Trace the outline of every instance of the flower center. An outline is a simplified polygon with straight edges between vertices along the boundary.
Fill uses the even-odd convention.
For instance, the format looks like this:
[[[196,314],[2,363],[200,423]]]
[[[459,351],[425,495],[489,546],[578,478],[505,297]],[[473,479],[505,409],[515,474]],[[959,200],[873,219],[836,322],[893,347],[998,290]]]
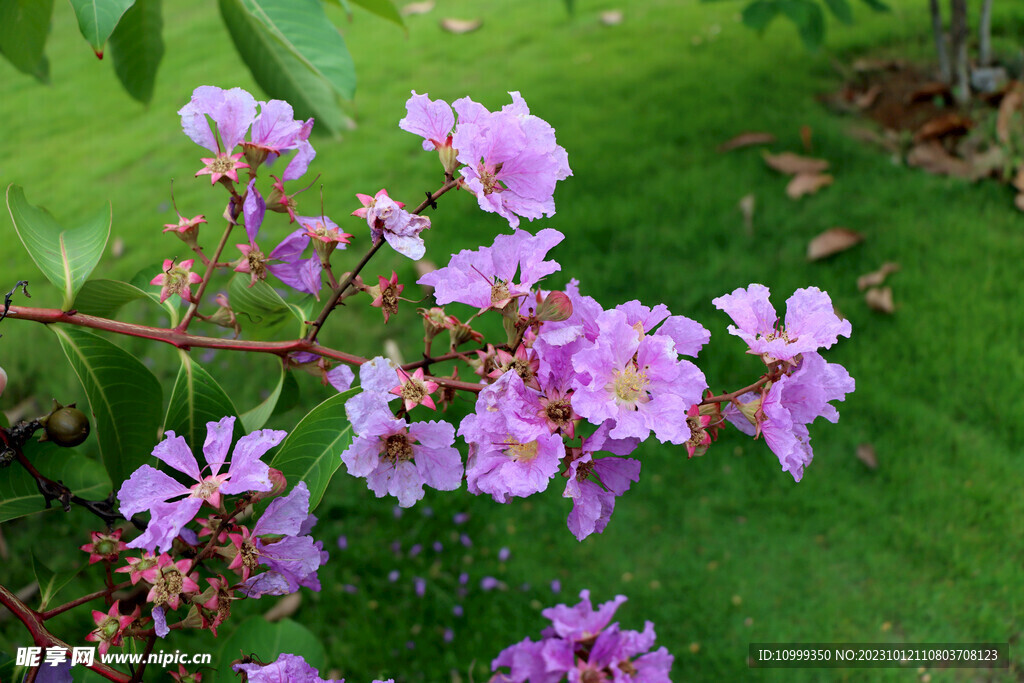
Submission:
[[[646,387],[649,383],[646,373],[638,370],[631,362],[624,369],[615,371],[615,378],[613,382],[613,390],[620,403],[633,404],[646,401],[647,396]]]
[[[100,635],[103,640],[111,640],[117,633],[120,627],[119,620],[114,617],[108,617],[103,621],[101,622],[97,629]]]
[[[576,477],[575,477],[577,481],[583,481],[587,479],[593,471],[595,464],[593,461],[588,461],[577,466]]]
[[[505,444],[505,454],[516,462],[528,462],[533,460],[537,457],[539,450],[539,445],[537,441],[533,441],[526,443],[521,443],[516,439],[509,435],[506,439]]]
[[[209,168],[215,173],[227,174],[235,168],[235,161],[229,154],[220,154],[210,163]]]
[[[247,259],[250,270],[258,279],[263,279],[265,276],[265,265],[266,259],[263,253],[257,249],[253,248],[248,254]]]
[[[569,399],[560,399],[562,400],[553,401],[548,404],[546,408],[546,415],[551,421],[558,425],[564,425],[571,419],[572,415],[571,405]]]
[[[478,171],[482,186],[484,195],[489,195],[495,192],[501,192],[505,190],[500,184],[496,176],[500,169],[500,165],[491,170],[486,166],[482,164],[478,167]]]
[[[164,570],[154,586],[156,594],[154,601],[155,605],[167,604],[173,597],[178,595],[181,591],[183,586],[183,580],[179,571],[175,568],[169,568]]]
[[[422,384],[413,379],[411,379],[403,385],[401,392],[401,398],[407,401],[411,401],[418,404],[426,394],[426,392]]]
[[[251,570],[255,570],[258,564],[259,553],[255,546],[255,544],[248,540],[243,542],[239,551],[242,556],[242,561],[243,565]]]
[[[503,304],[510,299],[510,294],[507,283],[506,281],[498,280],[492,286],[491,300],[492,304]]]
[[[409,442],[406,434],[400,433],[390,435],[386,439],[384,453],[385,458],[395,462],[401,462],[411,460],[414,454],[412,446]]]
[[[208,500],[219,492],[220,482],[216,478],[211,476],[205,479],[201,482],[192,487],[192,491],[190,497]]]

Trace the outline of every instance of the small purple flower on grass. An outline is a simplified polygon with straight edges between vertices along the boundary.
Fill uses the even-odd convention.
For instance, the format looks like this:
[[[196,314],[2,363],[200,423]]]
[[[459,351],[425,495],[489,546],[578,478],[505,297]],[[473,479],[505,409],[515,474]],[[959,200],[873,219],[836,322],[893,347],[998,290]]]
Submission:
[[[320,678],[318,670],[307,663],[301,656],[283,653],[274,662],[265,665],[257,663],[237,663],[232,667],[235,672],[244,672],[249,683],[280,683],[285,681],[300,683],[344,683],[344,681],[331,679],[326,681]]]

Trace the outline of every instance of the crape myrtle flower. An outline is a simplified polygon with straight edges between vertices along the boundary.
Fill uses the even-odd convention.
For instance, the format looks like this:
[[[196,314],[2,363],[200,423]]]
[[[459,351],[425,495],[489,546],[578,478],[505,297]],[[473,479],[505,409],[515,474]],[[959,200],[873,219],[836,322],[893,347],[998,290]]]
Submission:
[[[197,240],[199,225],[208,222],[203,215],[198,215],[190,219],[185,217],[179,213],[179,220],[177,223],[165,224],[162,232],[173,232],[180,239],[191,247],[197,246]]]
[[[189,259],[175,264],[173,259],[167,259],[163,261],[162,272],[151,280],[150,284],[160,286],[160,303],[164,303],[171,295],[179,295],[184,302],[195,303],[191,290],[191,285],[200,283],[203,277],[198,274],[190,271],[194,263],[194,259]]]
[[[282,100],[257,101],[247,92],[239,88],[226,90],[213,86],[200,86],[194,90],[190,102],[179,110],[183,130],[190,139],[218,156],[203,160],[207,166],[195,175],[210,174],[212,183],[226,176],[233,182],[238,183],[237,169],[250,167],[255,168],[265,161],[272,163],[283,151],[295,149],[299,150],[283,174],[285,180],[296,179],[304,174],[315,153],[308,141],[314,120],[295,121],[292,107]],[[244,152],[231,153],[241,143]],[[210,128],[208,117],[214,121],[216,132]],[[250,140],[246,142],[245,137],[251,126]],[[239,162],[242,156],[246,156],[248,164]],[[257,105],[261,110],[257,116]]]
[[[400,508],[409,507],[422,498],[424,485],[439,490],[454,490],[462,486],[463,466],[460,454],[454,446],[455,428],[445,421],[409,423],[393,416],[386,404],[382,403],[361,421],[361,430],[341,457],[350,475],[367,478],[367,484],[377,497],[392,495],[398,498]]]
[[[842,365],[826,362],[818,353],[803,353],[792,375],[785,375],[771,385],[763,395],[756,392],[749,392],[738,398],[739,407],[729,403],[723,411],[723,416],[741,431],[752,436],[760,434],[779,460],[783,470],[790,473],[798,483],[802,478],[804,468],[814,459],[807,426],[820,416],[833,423],[839,420],[839,412],[830,402],[834,400],[844,401],[846,395],[855,390],[855,381]]]
[[[608,456],[595,460],[593,456],[597,451],[605,451],[621,456],[629,455],[639,444],[639,438],[613,439],[607,437],[611,422],[605,422],[593,435],[584,439],[579,456],[569,465],[568,478],[563,496],[573,500],[573,507],[567,519],[567,527],[580,542],[592,533],[602,533],[606,527],[614,508],[616,498],[627,491],[631,482],[638,482],[641,464],[637,459]]]
[[[235,445],[227,472],[221,473],[231,443],[235,417],[228,416],[217,422],[208,422],[203,453],[211,473],[203,477],[196,459],[183,438],[168,429],[164,439],[153,449],[153,455],[197,483],[187,487],[165,473],[149,465],[142,465],[122,485],[117,495],[121,514],[127,518],[147,510],[151,512],[151,519],[145,532],[129,543],[127,547],[167,550],[186,524],[193,519],[204,501],[216,508],[220,507],[221,495],[234,495],[250,491],[268,491],[273,488],[268,465],[260,460],[261,456],[281,441],[287,433],[275,430],[259,430],[241,438]]]
[[[545,490],[550,480],[558,471],[565,449],[561,436],[552,434],[548,428],[538,393],[525,386],[520,376],[515,371],[508,371],[495,382],[482,390],[477,398],[476,411],[463,419],[458,432],[470,446],[466,469],[467,489],[474,494],[487,493],[497,502],[509,502],[512,497],[525,497]]]
[[[282,653],[275,661],[269,664],[262,664],[254,662],[241,662],[233,664],[232,669],[236,672],[245,674],[248,683],[344,683],[344,680],[331,679],[327,680],[320,678],[318,670],[310,665],[300,656],[286,653]]]
[[[90,532],[91,542],[80,547],[81,550],[90,554],[89,561],[90,565],[100,561],[113,562],[118,562],[120,552],[128,548],[127,544],[120,540],[124,529],[119,528],[110,533],[96,532]]]
[[[305,230],[305,235],[309,237],[321,262],[328,262],[331,255],[336,248],[346,249],[353,235],[344,232],[329,218],[325,216],[310,217],[306,216],[298,216],[294,218]]]
[[[264,280],[269,272],[286,285],[297,291],[314,295],[319,299],[319,292],[322,287],[322,267],[319,257],[314,255],[303,260],[302,256],[310,240],[304,228],[299,228],[288,235],[266,256],[255,243],[235,245],[242,253],[242,257],[234,269],[237,272],[250,274],[250,288],[259,280]]]
[[[491,246],[473,250],[463,250],[451,257],[448,265],[422,276],[417,283],[434,287],[434,295],[439,305],[458,302],[484,310],[491,308],[500,309],[514,299],[529,295],[532,286],[548,275],[560,270],[558,262],[542,260],[548,251],[564,239],[564,235],[553,229],[543,229],[535,236],[525,231],[518,231],[510,235],[498,235]],[[513,281],[519,272],[519,282]]]
[[[601,314],[596,321],[600,332],[592,346],[582,349],[573,356],[573,365],[577,372],[589,376],[589,382],[585,383],[578,377],[574,382],[572,405],[576,412],[597,426],[608,420],[615,420],[615,426],[608,434],[613,438],[637,437],[643,441],[653,432],[660,441],[684,444],[691,436],[685,417],[690,406],[700,401],[702,393],[707,386],[703,373],[691,362],[679,359],[672,339],[666,335],[645,335],[629,324],[626,312],[611,309]]]
[[[426,380],[424,371],[422,367],[416,369],[411,375],[401,368],[397,371],[401,382],[389,390],[390,393],[402,398],[406,412],[410,411],[417,405],[422,405],[436,411],[436,406],[430,395],[439,388],[439,384],[430,380]]]
[[[197,572],[187,573],[193,562],[189,559],[184,559],[174,562],[167,553],[162,553],[157,559],[156,565],[147,571],[142,577],[152,585],[146,597],[147,602],[153,602],[155,607],[167,606],[175,611],[181,604],[181,597],[199,592]]]
[[[746,289],[738,288],[731,293],[712,300],[714,305],[728,314],[736,324],[728,327],[730,333],[743,339],[750,347],[749,353],[761,356],[767,365],[781,360],[795,365],[794,360],[799,354],[816,351],[820,348],[829,348],[838,341],[839,336],[850,337],[852,324],[836,315],[829,295],[815,287],[799,289],[788,299],[784,326],[779,326],[779,319],[774,308],[769,301],[769,289],[763,285],[751,284]]]
[[[397,252],[413,260],[420,260],[425,253],[425,244],[419,233],[430,228],[429,218],[411,213],[404,209],[405,204],[391,199],[383,188],[373,197],[363,194],[356,195],[363,207],[352,212],[354,216],[365,218],[371,233],[371,240],[375,243],[383,238]]]
[[[101,655],[106,654],[111,646],[119,646],[123,644],[123,637],[125,628],[139,617],[141,611],[138,607],[129,615],[121,615],[119,601],[115,601],[106,614],[97,610],[92,610],[92,616],[97,627],[85,637],[86,641],[99,643],[98,648]]]
[[[420,95],[414,91],[406,104],[407,116],[399,121],[399,128],[423,137],[423,150],[428,151],[445,147],[451,147],[451,133],[455,123],[455,118],[450,105],[442,100],[430,100],[427,94]]]
[[[293,593],[303,586],[319,591],[320,587],[316,572],[327,559],[321,544],[308,535],[317,518],[309,513],[310,494],[305,482],[300,481],[288,495],[272,501],[250,532],[243,526],[240,534],[228,534],[236,553],[228,569],[241,570],[243,581],[243,591],[247,597],[258,598],[265,594],[278,595]],[[251,575],[259,565],[267,566],[268,571]]]

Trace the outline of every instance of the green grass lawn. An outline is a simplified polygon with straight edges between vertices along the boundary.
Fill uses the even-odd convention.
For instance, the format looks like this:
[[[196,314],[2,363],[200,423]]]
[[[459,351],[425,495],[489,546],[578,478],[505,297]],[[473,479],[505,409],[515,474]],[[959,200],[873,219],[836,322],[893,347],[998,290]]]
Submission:
[[[747,385],[760,371],[710,299],[755,281],[771,286],[777,308],[799,286],[824,288],[853,326],[853,336],[828,353],[858,380],[837,424],[812,426],[816,458],[796,485],[764,444],[726,433],[705,457],[687,461],[683,448],[645,444],[642,480],[621,499],[607,532],[578,543],[566,529],[561,487],[505,506],[466,495],[432,493],[401,516],[341,470],[319,509],[315,534],[332,554],[319,595],[306,591],[295,618],[323,638],[329,668],[355,682],[391,677],[401,681],[486,680],[490,661],[505,645],[540,634],[540,609],[589,589],[597,602],[629,595],[617,616],[625,629],[655,622],[659,639],[676,657],[672,680],[917,680],[916,672],[877,669],[749,671],[746,661],[749,642],[1012,642],[1012,670],[931,670],[931,680],[1020,680],[1024,574],[1020,388],[1024,380],[1024,317],[1020,307],[1024,220],[1004,186],[931,176],[900,166],[843,133],[852,121],[832,116],[813,97],[840,84],[831,62],[868,53],[928,57],[924,2],[900,0],[891,14],[877,16],[858,4],[855,27],[829,24],[828,51],[808,55],[790,25],[777,24],[761,39],[737,23],[738,3],[581,1],[572,20],[558,1],[440,1],[438,11],[408,19],[408,34],[357,9],[353,23],[339,19],[361,78],[351,115],[359,125],[340,140],[314,140],[325,211],[356,237],[351,264],[367,241],[363,225],[345,216],[358,206],[353,194],[386,187],[394,198],[414,203],[441,180],[436,159],[396,127],[411,89],[450,101],[466,94],[494,109],[519,89],[534,112],[554,125],[575,174],[556,191],[558,215],[523,227],[559,229],[568,237],[551,255],[564,266],[548,283],[560,288],[571,276],[607,307],[633,298],[699,319],[713,334],[699,363],[716,392]],[[236,56],[210,2],[165,2],[167,52],[151,107],[143,109],[118,88],[110,64],[93,59],[66,5],[58,4],[49,50],[53,83],[45,88],[1,63],[0,181],[23,185],[30,200],[69,222],[111,200],[124,255],[103,260],[99,276],[125,278],[186,250],[160,228],[171,221],[170,180],[182,213],[218,216],[223,208],[205,180],[192,180],[201,151],[181,133],[177,112],[198,84],[257,89]],[[25,398],[81,397],[53,336],[40,326],[4,321],[0,363],[12,377],[0,408],[7,410]],[[784,195],[786,179],[766,168],[755,149],[718,154],[716,145],[743,130],[770,130],[780,139],[773,149],[800,152],[800,126],[813,129],[814,155],[831,160],[836,184],[795,203]],[[94,521],[77,510],[58,526],[57,512],[2,525],[13,558],[1,565],[0,582],[16,589],[32,581],[24,552],[71,564]],[[453,251],[487,244],[508,226],[497,216],[480,213],[473,198],[455,192],[438,202],[426,256],[441,266]],[[413,359],[421,327],[409,304],[385,330],[376,310],[356,304],[337,315],[326,339],[357,353],[374,356],[385,338],[398,339]],[[31,279],[32,305],[59,305],[59,297],[30,263],[6,218],[0,224],[0,288]],[[256,403],[271,362],[218,354],[207,365],[246,409]],[[890,278],[898,308],[892,317],[869,310],[855,281],[887,260],[904,266]],[[805,261],[807,240],[833,225],[864,232],[864,244],[821,263]],[[996,2],[995,33],[1004,43],[1024,30],[1022,8]],[[483,30],[456,37],[437,28],[438,16],[483,17]],[[405,283],[416,279],[410,261],[385,253],[365,274],[398,272]],[[90,628],[87,614],[58,621],[57,631],[72,642]],[[749,192],[757,196],[753,235],[746,233],[736,202]],[[0,621],[0,648],[10,653],[25,634],[10,620]],[[874,444],[880,466],[870,471],[854,455],[861,443]],[[188,636],[167,645],[208,652],[209,641]],[[263,613],[273,602],[271,598],[238,605],[238,615]],[[309,406],[325,395],[310,377],[300,377]],[[624,9],[621,26],[602,26],[598,12]],[[295,425],[299,409],[278,418],[281,429]],[[427,579],[426,596],[415,596],[413,577]],[[499,590],[479,588],[487,575],[501,580]],[[451,522],[458,511],[471,515],[463,526]]]

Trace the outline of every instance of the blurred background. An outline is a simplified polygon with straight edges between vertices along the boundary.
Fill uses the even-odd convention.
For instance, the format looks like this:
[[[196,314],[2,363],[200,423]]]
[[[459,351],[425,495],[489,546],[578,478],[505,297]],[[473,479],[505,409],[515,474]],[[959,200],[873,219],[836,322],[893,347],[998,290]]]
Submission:
[[[355,7],[351,20],[329,6],[355,61],[359,84],[348,114],[355,125],[338,139],[314,137],[316,184],[299,202],[315,214],[322,184],[324,212],[355,237],[351,256],[335,254],[336,272],[355,262],[369,238],[354,195],[386,188],[393,198],[414,204],[443,181],[437,157],[396,126],[411,90],[450,101],[467,95],[495,110],[517,89],[535,114],[553,124],[575,174],[556,189],[556,216],[521,226],[533,232],[551,226],[567,237],[550,255],[563,265],[545,284],[560,289],[571,277],[607,308],[634,298],[697,319],[713,333],[698,362],[717,394],[756,380],[760,368],[710,299],[755,281],[770,286],[778,310],[796,287],[820,286],[853,326],[853,336],[827,352],[858,380],[836,426],[820,421],[810,428],[816,458],[797,485],[764,444],[727,431],[704,457],[688,460],[684,448],[645,443],[641,480],[620,500],[606,532],[578,543],[564,525],[570,508],[557,481],[545,493],[509,504],[434,491],[402,514],[340,470],[323,501],[314,535],[331,553],[318,594],[305,591],[291,618],[311,628],[324,643],[327,673],[354,681],[483,681],[499,650],[544,628],[540,610],[589,590],[596,603],[628,595],[616,617],[625,629],[655,622],[659,643],[676,656],[672,680],[1021,680],[1024,509],[1020,388],[1024,380],[1024,313],[1020,312],[1024,217],[1004,184],[925,174],[848,132],[857,119],[823,105],[816,96],[839,91],[855,59],[933,60],[927,8],[922,0],[896,0],[887,14],[856,5],[852,26],[829,20],[824,48],[808,53],[790,23],[774,22],[762,36],[741,25],[739,2],[580,0],[573,15],[554,0],[438,0],[432,12],[406,16],[407,32]],[[148,108],[129,98],[116,82],[109,60],[94,59],[67,4],[57,3],[49,44],[52,84],[44,86],[0,62],[0,181],[23,185],[28,199],[69,224],[112,202],[112,241],[96,275],[125,279],[188,251],[161,227],[175,221],[170,185],[182,214],[219,217],[224,201],[205,178],[192,179],[204,152],[181,133],[178,112],[197,85],[238,86],[264,97],[230,43],[213,2],[165,2],[165,57]],[[748,670],[749,642],[982,642],[1011,642],[1011,670]],[[54,337],[40,325],[7,321],[0,325],[0,362],[11,378],[0,407],[14,417],[40,414],[52,399],[86,401]],[[17,590],[34,580],[26,552],[47,558],[50,566],[76,564],[95,520],[75,509],[62,524],[56,511],[3,524],[2,582]],[[363,296],[330,320],[331,344],[371,357],[391,338],[412,361],[420,352],[421,322],[410,303],[385,327]],[[442,266],[453,252],[490,243],[508,224],[458,191],[442,198],[426,235],[427,259]],[[772,152],[790,151],[828,160],[834,184],[795,201],[786,195],[787,178],[766,166],[757,147],[721,152],[717,146],[747,130],[773,134]],[[269,388],[276,361],[221,353],[197,355],[243,411],[255,405]],[[28,259],[6,215],[0,222],[0,290],[27,278],[33,306],[60,306],[59,296]],[[992,37],[997,55],[1016,55],[1024,29],[1024,6],[996,0]],[[889,314],[869,307],[856,279],[890,261],[902,265],[889,279],[895,309]],[[807,261],[808,241],[833,226],[861,232],[863,243],[826,259]],[[298,372],[301,404],[272,418],[271,426],[288,429],[329,391]],[[414,263],[386,250],[363,274],[370,282],[394,269],[416,299]],[[167,384],[173,383],[173,350],[126,342]],[[26,638],[19,624],[0,615],[0,650],[11,652]],[[92,628],[88,615],[70,614],[54,626],[69,639]],[[480,29],[460,35],[441,30],[440,18],[481,19]],[[236,606],[237,617],[266,613],[273,597]],[[210,652],[211,640],[184,636],[173,647]],[[125,309],[125,319],[148,320],[142,307]],[[472,409],[464,398],[448,419]]]

